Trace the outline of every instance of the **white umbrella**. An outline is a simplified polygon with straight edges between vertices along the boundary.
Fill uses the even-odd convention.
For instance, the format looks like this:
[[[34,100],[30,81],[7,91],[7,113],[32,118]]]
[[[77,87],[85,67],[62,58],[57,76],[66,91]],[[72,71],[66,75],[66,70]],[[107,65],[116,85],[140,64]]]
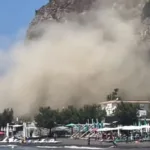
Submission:
[[[1,127],[1,131],[4,131],[4,129],[5,128]]]
[[[13,129],[9,128],[9,132],[12,132],[12,130]]]

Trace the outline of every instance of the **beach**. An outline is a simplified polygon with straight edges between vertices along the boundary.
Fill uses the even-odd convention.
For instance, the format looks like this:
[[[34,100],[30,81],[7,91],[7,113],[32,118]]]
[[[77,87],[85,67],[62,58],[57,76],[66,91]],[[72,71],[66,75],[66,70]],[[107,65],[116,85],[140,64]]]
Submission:
[[[91,145],[89,147],[87,144],[87,140],[83,140],[65,139],[60,139],[58,140],[63,142],[58,144],[42,143],[23,143],[25,144],[17,143],[0,143],[0,150],[2,149],[6,149],[6,150],[10,149],[14,149],[19,150],[19,149],[26,150],[43,149],[58,149],[62,150],[69,149],[94,149],[123,149],[121,150],[131,149],[135,150],[136,149],[145,150],[150,148],[150,142],[136,143],[118,143],[118,147],[116,148],[114,148],[112,143],[103,143],[96,141],[91,141]]]
[[[77,150],[77,149],[81,150],[79,149],[84,150],[100,150],[98,149],[105,150],[107,149],[112,150],[116,149],[119,150],[125,150],[129,149],[131,150],[135,150],[138,148],[113,148],[111,147],[107,148],[103,148],[91,147],[93,148],[89,147],[85,147],[69,146],[60,147],[54,146],[42,146],[40,147],[36,146],[32,147],[26,146],[21,147],[23,146],[17,146],[9,145],[7,146],[0,146],[0,150],[11,150],[9,149],[18,150],[48,150],[46,149],[53,150],[58,150],[56,149],[63,150],[68,150],[66,149],[70,150],[68,149],[73,150]],[[142,148],[139,150],[147,150],[150,148]]]

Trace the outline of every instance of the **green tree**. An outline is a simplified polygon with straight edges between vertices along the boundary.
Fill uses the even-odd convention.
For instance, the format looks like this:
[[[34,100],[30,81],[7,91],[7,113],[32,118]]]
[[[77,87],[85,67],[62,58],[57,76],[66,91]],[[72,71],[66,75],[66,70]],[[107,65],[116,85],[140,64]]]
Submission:
[[[79,122],[82,123],[86,123],[89,118],[90,120],[93,119],[96,121],[97,118],[100,122],[106,115],[106,111],[104,109],[103,111],[100,105],[92,104],[94,105],[86,105],[82,108],[79,109]]]
[[[79,123],[79,113],[78,109],[72,106],[68,106],[67,108],[62,109],[61,114],[61,116],[62,124],[77,123]]]
[[[51,129],[56,126],[57,118],[56,118],[58,114],[59,113],[55,110],[53,110],[49,107],[41,107],[40,109],[39,107],[39,112],[35,117],[35,122],[36,122],[38,127],[42,127],[45,128],[50,129],[49,135],[50,134],[51,136]]]
[[[4,109],[4,110],[0,115],[0,126],[1,126],[5,127],[7,124],[7,123],[11,124],[14,118],[14,114],[13,116],[14,112],[13,114],[13,109],[6,108],[8,109]]]
[[[104,109],[103,111],[100,105],[92,104],[94,105],[85,105],[82,107],[78,109],[72,106],[69,106],[61,111],[61,116],[62,124],[77,123],[82,123],[82,124],[86,123],[88,119],[94,119],[96,121],[97,118],[100,122],[106,115],[106,113]]]
[[[68,106],[68,107],[61,110],[62,111],[56,110],[54,110],[49,107],[42,107],[39,109],[39,113],[35,116],[35,120],[37,123],[37,125],[39,128],[42,127],[50,129],[51,132],[51,128],[55,127],[58,124],[67,125],[65,124],[73,123],[77,124],[78,123],[86,123],[88,119],[94,119],[94,120],[98,119],[100,121],[104,118],[106,114],[105,110],[102,110],[101,106],[99,105],[95,105],[95,104],[93,105],[86,105],[83,107],[78,109],[72,106]]]
[[[134,125],[132,124],[138,121],[137,112],[139,108],[139,105],[135,104],[127,103],[125,103],[122,102],[118,104],[116,110],[115,108],[114,115],[119,119],[119,123],[123,125]]]

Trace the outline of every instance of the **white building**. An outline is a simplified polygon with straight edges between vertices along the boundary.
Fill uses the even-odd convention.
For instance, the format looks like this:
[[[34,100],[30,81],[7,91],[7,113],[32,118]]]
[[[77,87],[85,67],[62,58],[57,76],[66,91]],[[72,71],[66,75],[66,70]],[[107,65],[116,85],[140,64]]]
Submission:
[[[122,102],[126,103],[138,104],[140,105],[139,116],[139,117],[146,116],[147,114],[147,110],[149,110],[150,102],[150,101],[146,100],[129,100],[125,101]],[[100,104],[103,110],[104,108],[106,111],[107,116],[112,116],[114,111],[116,108],[118,103],[121,103],[121,101],[117,100],[112,100],[114,101],[109,101],[101,102]]]

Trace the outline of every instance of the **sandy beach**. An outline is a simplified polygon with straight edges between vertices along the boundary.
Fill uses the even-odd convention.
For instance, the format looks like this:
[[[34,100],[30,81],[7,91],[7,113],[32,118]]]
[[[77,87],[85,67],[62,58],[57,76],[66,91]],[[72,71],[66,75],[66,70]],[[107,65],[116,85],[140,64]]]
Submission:
[[[62,139],[58,139],[56,140],[63,142],[61,143],[56,144],[50,143],[22,143],[24,144],[20,143],[5,143],[1,142],[0,145],[10,145],[27,146],[31,147],[34,146],[56,146],[60,147],[67,146],[71,146],[86,147],[94,147],[105,148],[109,148],[113,147],[113,143],[108,143],[104,142],[102,143],[98,141],[93,141],[95,140],[91,141],[91,142],[90,146],[88,146],[87,141],[87,140],[72,139],[68,139],[60,138]],[[126,149],[132,148],[130,149],[135,148],[150,148],[150,142],[137,143],[133,142],[131,143],[118,143],[118,147],[117,148],[125,149],[128,148]]]

